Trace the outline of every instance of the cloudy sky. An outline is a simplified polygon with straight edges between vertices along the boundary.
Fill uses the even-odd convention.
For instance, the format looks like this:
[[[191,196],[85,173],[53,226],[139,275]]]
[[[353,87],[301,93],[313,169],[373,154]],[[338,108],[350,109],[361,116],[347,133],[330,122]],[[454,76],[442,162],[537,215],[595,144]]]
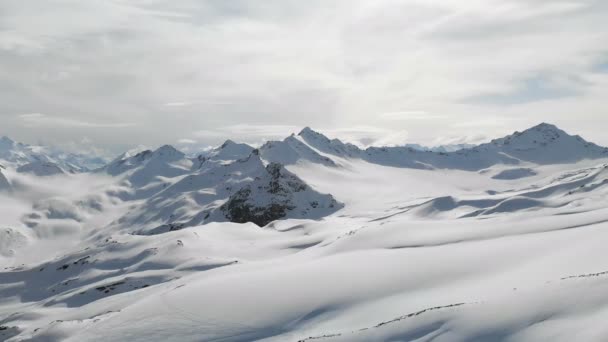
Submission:
[[[227,137],[254,143],[266,138],[278,138],[307,125],[333,136],[365,144],[376,144],[477,142],[546,121],[608,146],[608,1],[602,0],[243,0],[52,0],[36,1],[4,0],[0,1],[0,133],[28,143],[43,142],[76,147],[95,145],[112,152],[135,145],[155,146],[164,143],[202,146],[220,142]]]

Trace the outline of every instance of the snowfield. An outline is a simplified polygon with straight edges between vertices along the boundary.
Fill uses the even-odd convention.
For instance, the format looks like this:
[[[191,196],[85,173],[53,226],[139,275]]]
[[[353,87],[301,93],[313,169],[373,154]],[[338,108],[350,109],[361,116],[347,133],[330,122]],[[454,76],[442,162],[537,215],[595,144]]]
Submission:
[[[192,158],[170,146],[121,156],[92,172],[84,165],[66,169],[65,162],[51,166],[52,157],[39,163],[23,153],[24,146],[4,138],[0,156],[11,156],[0,171],[0,341],[521,341],[608,341],[608,257],[608,150],[547,124],[543,124],[489,143],[448,152],[444,149],[423,151],[409,147],[373,147],[364,150],[305,128],[300,134],[264,144],[258,149],[231,141]]]

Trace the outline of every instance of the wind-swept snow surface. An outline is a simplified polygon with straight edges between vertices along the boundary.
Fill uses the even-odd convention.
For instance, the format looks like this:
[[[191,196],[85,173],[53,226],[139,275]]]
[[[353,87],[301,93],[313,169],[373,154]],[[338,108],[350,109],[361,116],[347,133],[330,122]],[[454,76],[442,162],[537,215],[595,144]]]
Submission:
[[[552,125],[543,124],[520,133],[454,152],[419,151],[410,147],[374,147],[363,150],[307,128],[285,140],[265,143],[260,149],[230,141],[190,159],[172,146],[121,156],[96,172],[45,174],[18,172],[12,164],[0,173],[0,202],[0,341],[530,341],[608,341],[608,265],[605,245],[608,238],[608,156],[606,149],[570,135]]]

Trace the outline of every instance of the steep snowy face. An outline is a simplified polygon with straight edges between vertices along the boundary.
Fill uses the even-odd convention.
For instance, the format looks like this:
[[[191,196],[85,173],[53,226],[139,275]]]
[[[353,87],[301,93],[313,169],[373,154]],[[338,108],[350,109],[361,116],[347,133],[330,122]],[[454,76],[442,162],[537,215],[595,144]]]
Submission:
[[[322,194],[312,189],[298,177],[284,168],[281,164],[271,163],[266,167],[266,171],[261,177],[257,177],[254,181],[246,185],[231,195],[224,205],[219,209],[229,221],[239,223],[252,222],[259,226],[264,226],[275,220],[286,218],[310,218],[317,219],[330,214],[343,207],[330,194]]]
[[[39,161],[35,161],[18,167],[16,171],[20,173],[25,173],[32,174],[38,176],[51,176],[56,175],[65,174],[66,172],[56,164],[51,162]]]

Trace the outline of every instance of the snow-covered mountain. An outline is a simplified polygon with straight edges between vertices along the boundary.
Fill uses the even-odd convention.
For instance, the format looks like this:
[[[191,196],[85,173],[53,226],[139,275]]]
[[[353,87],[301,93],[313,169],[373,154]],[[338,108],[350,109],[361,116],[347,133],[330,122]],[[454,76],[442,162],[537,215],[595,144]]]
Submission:
[[[56,164],[51,162],[45,161],[37,160],[32,162],[22,165],[17,168],[17,172],[22,173],[29,173],[33,174],[37,176],[49,176],[63,174],[67,173],[63,169]]]
[[[575,162],[580,160],[605,158],[608,154],[608,149],[586,141],[578,136],[572,136],[553,125],[544,123],[528,129],[487,143],[450,152],[437,152],[404,146],[386,147],[372,147],[361,149],[354,145],[343,142],[337,139],[330,139],[307,127],[296,136],[291,136],[280,142],[268,143],[261,148],[262,155],[265,159],[289,165],[304,161],[331,166],[340,165],[340,159],[360,159],[368,162],[387,166],[426,169],[442,169],[481,170],[499,164],[517,165],[529,163],[540,164],[558,164]]]
[[[133,156],[123,155],[108,164],[96,172],[106,173],[112,176],[119,177],[127,180],[131,186],[138,190],[148,185],[166,184],[165,179],[176,177],[186,174],[191,170],[193,162],[189,159],[181,152],[169,145],[160,146],[156,151],[147,150],[138,153]]]
[[[81,172],[95,169],[106,165],[106,160],[101,157],[65,152],[59,149],[46,146],[34,145],[28,145],[14,141],[4,135],[0,140],[0,163],[6,166],[15,168],[32,163],[51,163],[56,165],[64,171],[73,172]]]
[[[230,221],[239,223],[250,222],[263,226],[274,220],[285,218],[301,218],[318,219],[339,210],[342,206],[330,195],[319,194],[300,179],[285,169],[282,165],[273,163],[266,165],[260,158],[258,150],[252,150],[247,157],[228,163],[211,163],[212,159],[207,160],[203,167],[183,177],[174,177],[173,181],[168,180],[162,187],[146,187],[146,189],[155,189],[156,193],[145,200],[113,224],[116,226],[142,234],[156,234],[212,222]]]
[[[336,166],[336,163],[330,158],[321,154],[318,150],[316,150],[294,135],[292,135],[281,141],[270,141],[264,144],[260,149],[261,156],[267,161],[279,163],[287,165],[296,163],[299,161],[307,161],[328,166]]]
[[[608,155],[605,149],[545,123],[525,131],[473,147],[450,152],[421,151],[410,146],[361,148],[323,135],[308,128],[281,141],[271,141],[257,148],[229,140],[192,158],[168,145],[156,149],[124,154],[94,172],[69,172],[63,164],[26,158],[0,172],[0,341],[21,341],[327,341],[605,341],[608,335],[602,328],[608,309],[608,296],[605,242],[608,236]],[[65,172],[48,178],[56,166]]]
[[[242,143],[237,143],[231,140],[226,140],[221,146],[209,150],[197,157],[198,164],[195,166],[200,169],[206,161],[207,163],[206,168],[210,164],[225,164],[246,158],[252,153],[254,149],[252,146]]]
[[[223,216],[232,222],[241,223],[252,222],[260,226],[264,226],[273,221],[285,218],[300,218],[307,219],[324,217],[342,208],[342,204],[338,203],[330,194],[321,194],[311,188],[294,174],[288,171],[280,164],[270,163],[265,167],[265,171],[251,182],[232,194],[224,204],[219,208]]]

